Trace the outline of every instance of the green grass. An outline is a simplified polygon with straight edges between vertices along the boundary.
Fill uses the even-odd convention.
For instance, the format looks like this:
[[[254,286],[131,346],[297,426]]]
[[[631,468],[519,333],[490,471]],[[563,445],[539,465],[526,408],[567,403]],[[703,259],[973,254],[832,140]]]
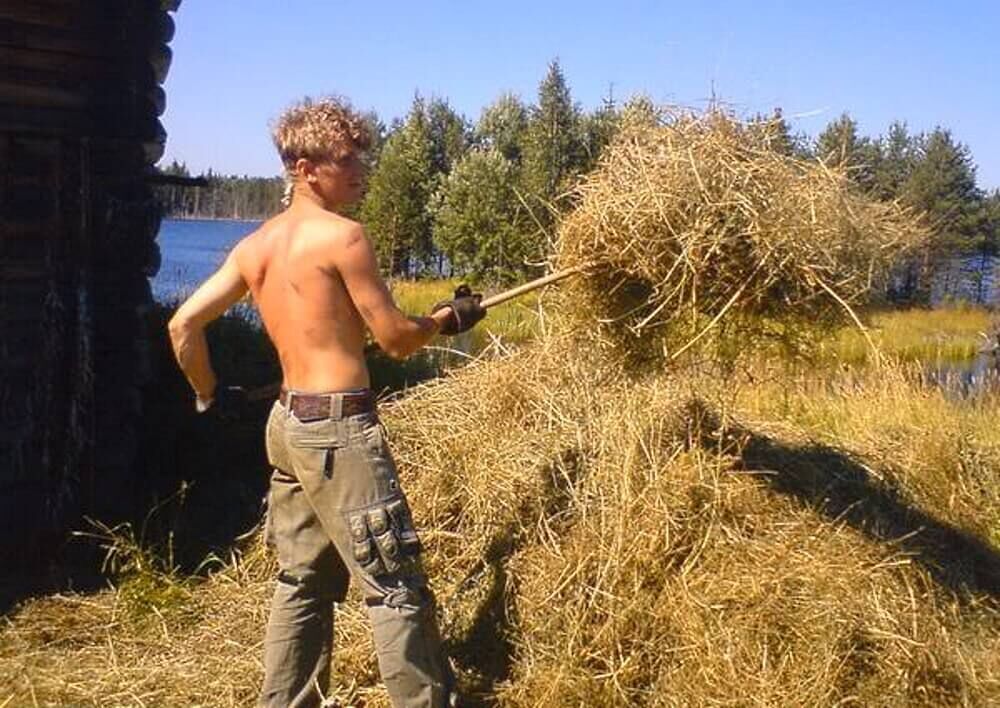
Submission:
[[[523,343],[534,337],[538,321],[537,308],[539,296],[535,291],[490,309],[487,318],[471,332],[468,342],[461,342],[460,347],[468,347],[465,353],[474,354],[478,353],[496,338],[507,344]],[[459,279],[440,280],[394,281],[390,287],[401,310],[412,315],[427,315],[436,303],[451,298],[456,287],[463,282]],[[496,293],[492,290],[482,289],[472,282],[473,289],[483,292],[486,297]]]
[[[91,531],[74,533],[79,537],[87,537],[98,543],[105,553],[102,571],[107,575],[114,585],[122,615],[130,621],[140,623],[151,620],[164,623],[169,615],[172,624],[195,621],[198,617],[192,601],[191,580],[175,562],[171,533],[162,544],[146,539],[145,523],[138,533],[132,523],[122,523],[112,527],[99,521],[90,520]],[[149,514],[156,513],[156,507]]]
[[[971,359],[986,342],[983,336],[990,327],[990,314],[986,309],[964,306],[957,306],[933,310],[921,309],[879,312],[870,316],[869,335],[884,354],[905,361],[918,361],[926,363],[958,361]],[[863,335],[856,327],[845,327],[833,340],[822,345],[823,357],[850,364],[861,363],[870,358],[870,347]]]

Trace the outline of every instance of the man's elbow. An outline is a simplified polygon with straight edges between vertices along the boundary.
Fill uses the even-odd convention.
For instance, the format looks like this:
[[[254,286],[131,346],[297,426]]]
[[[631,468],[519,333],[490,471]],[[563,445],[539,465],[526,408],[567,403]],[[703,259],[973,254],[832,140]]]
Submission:
[[[176,344],[188,338],[195,326],[194,321],[179,310],[168,322],[168,331],[171,341]]]
[[[403,328],[375,332],[375,339],[380,349],[390,358],[401,361],[407,358],[420,348],[422,342],[412,335],[413,333]]]

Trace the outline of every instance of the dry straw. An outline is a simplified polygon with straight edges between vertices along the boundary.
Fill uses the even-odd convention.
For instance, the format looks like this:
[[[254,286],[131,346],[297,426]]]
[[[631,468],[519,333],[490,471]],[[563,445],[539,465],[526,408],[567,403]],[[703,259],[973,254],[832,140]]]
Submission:
[[[862,705],[987,705],[1000,694],[1000,568],[997,551],[939,519],[962,516],[949,493],[913,496],[928,474],[961,487],[999,484],[1000,456],[980,447],[980,468],[957,467],[944,475],[911,454],[910,447],[927,445],[925,430],[905,424],[905,400],[936,398],[900,377],[858,384],[854,391],[871,408],[893,402],[897,425],[865,429],[867,457],[831,442],[821,446],[794,425],[752,418],[727,404],[729,383],[655,375],[636,381],[613,363],[580,355],[576,340],[549,337],[504,360],[475,364],[447,379],[421,388],[384,410],[393,446],[427,550],[426,563],[439,599],[444,634],[473,705],[535,706]],[[259,546],[206,581],[184,588],[189,600],[135,616],[127,606],[128,588],[92,597],[57,598],[33,603],[0,632],[0,679],[20,706],[38,701],[75,705],[248,705],[261,682],[260,642],[274,568]],[[334,696],[345,705],[387,706],[358,596],[337,610]]]
[[[704,115],[676,114],[664,124],[636,123],[620,135],[602,159],[601,164],[575,191],[576,208],[560,226],[557,267],[592,266],[591,278],[577,283],[569,298],[584,304],[573,308],[590,327],[595,314],[607,324],[602,331],[615,335],[613,344],[621,344],[626,332],[666,345],[671,357],[721,323],[728,333],[745,342],[758,337],[762,318],[809,323],[810,328],[856,319],[852,309],[870,297],[874,286],[884,282],[889,268],[923,240],[927,232],[900,205],[870,201],[855,193],[845,172],[780,154],[771,148],[777,123],[743,124],[718,109]],[[650,336],[653,329],[667,338]]]

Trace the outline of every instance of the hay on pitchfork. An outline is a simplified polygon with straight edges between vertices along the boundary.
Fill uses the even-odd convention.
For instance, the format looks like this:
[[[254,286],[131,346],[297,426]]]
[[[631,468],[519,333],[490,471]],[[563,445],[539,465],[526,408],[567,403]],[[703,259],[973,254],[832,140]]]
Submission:
[[[769,124],[745,124],[717,109],[702,116],[683,113],[660,125],[639,124],[623,132],[606,153],[598,169],[576,188],[577,207],[560,225],[556,267],[588,266],[590,277],[577,279],[567,291],[574,319],[601,320],[601,332],[619,346],[633,334],[662,344],[673,357],[715,327],[745,342],[768,330],[761,321],[780,321],[786,328],[796,322],[822,329],[857,320],[854,309],[880,291],[890,267],[927,236],[920,220],[897,204],[878,202],[860,195],[845,172],[773,151]]]

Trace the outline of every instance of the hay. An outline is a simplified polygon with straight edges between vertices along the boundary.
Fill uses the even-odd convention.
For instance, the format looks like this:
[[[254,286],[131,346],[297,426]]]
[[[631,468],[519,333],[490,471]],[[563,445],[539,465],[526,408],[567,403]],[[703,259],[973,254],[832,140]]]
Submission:
[[[935,470],[921,468],[911,450],[927,433],[913,425],[867,430],[872,457],[816,440],[794,424],[756,419],[727,403],[729,384],[659,375],[632,384],[616,363],[577,355],[575,339],[553,336],[501,361],[478,363],[444,380],[421,387],[384,411],[394,448],[427,550],[427,564],[440,603],[443,630],[467,693],[477,702],[513,706],[941,704],[985,705],[1000,694],[1000,574],[997,551],[939,520],[961,521],[952,492],[912,494]],[[0,683],[12,686],[24,704],[30,692],[71,704],[246,705],[261,681],[260,643],[274,568],[257,548],[204,583],[186,588],[190,601],[130,620],[124,590],[91,598],[58,598],[29,605],[0,635]],[[337,610],[334,695],[346,705],[387,706],[358,596]],[[916,384],[882,374],[870,386],[856,383],[853,392],[870,408],[889,401],[901,420],[907,408],[898,402],[931,396]],[[949,471],[959,488],[1000,483],[1000,456],[979,446],[979,467]],[[996,504],[979,512],[1000,518]]]
[[[981,702],[1000,685],[1000,661],[990,654],[1000,647],[1000,617],[995,610],[1000,584],[996,550],[981,563],[995,574],[968,583],[985,604],[977,609],[936,576],[914,548],[883,542],[917,528],[892,522],[894,492],[874,477],[838,486],[837,475],[861,474],[850,453],[828,446],[821,457],[802,459],[812,441],[794,428],[770,429],[762,422],[738,426],[724,408],[725,391],[708,381],[654,375],[636,385],[613,362],[581,358],[575,341],[552,338],[508,361],[469,370],[440,385],[426,387],[394,408],[391,419],[401,460],[426,528],[431,529],[432,571],[446,611],[448,638],[471,686],[507,705],[691,705],[708,704],[825,705],[854,701],[868,705],[920,702]],[[870,532],[865,515],[852,524],[849,505],[859,503],[884,535]],[[759,471],[761,440],[777,440],[765,461],[778,469]],[[940,543],[961,558],[973,553],[945,533]],[[842,493],[846,501],[826,515],[819,500]],[[813,478],[807,464],[818,461],[828,466]]]
[[[867,300],[893,263],[927,236],[916,219],[896,204],[876,203],[855,193],[845,172],[778,154],[769,147],[773,125],[743,124],[718,109],[701,116],[681,113],[663,125],[638,124],[618,137],[593,173],[576,188],[576,207],[560,227],[555,267],[591,266],[591,277],[577,282],[566,298],[574,302],[572,311],[586,328],[596,314],[617,346],[631,333],[654,343],[649,331],[660,327],[670,354],[722,321],[727,332],[745,343],[761,332],[761,318],[808,322],[810,327],[839,324],[851,317],[850,309]]]

